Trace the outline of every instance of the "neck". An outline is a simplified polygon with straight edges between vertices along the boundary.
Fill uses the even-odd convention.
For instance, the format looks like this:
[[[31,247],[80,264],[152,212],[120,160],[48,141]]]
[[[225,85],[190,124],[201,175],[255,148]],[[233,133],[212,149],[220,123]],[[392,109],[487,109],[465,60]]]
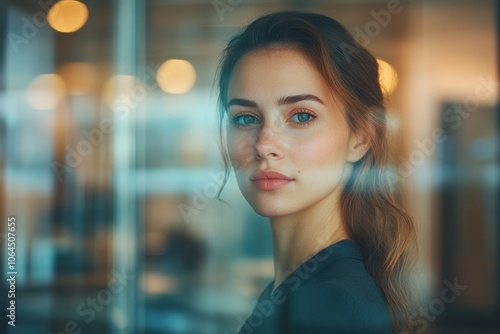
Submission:
[[[321,250],[338,241],[350,238],[342,221],[338,206],[330,205],[309,208],[306,212],[297,213],[290,215],[270,218],[273,235],[274,267],[274,282],[273,291],[298,267]]]

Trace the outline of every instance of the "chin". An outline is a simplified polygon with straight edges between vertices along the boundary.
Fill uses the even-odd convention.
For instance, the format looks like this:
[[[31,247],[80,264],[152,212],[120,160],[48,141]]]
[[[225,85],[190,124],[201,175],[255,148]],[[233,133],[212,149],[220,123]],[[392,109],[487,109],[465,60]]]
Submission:
[[[240,191],[245,199],[257,214],[266,217],[271,217],[288,215],[293,212],[291,204],[293,200],[293,196],[290,196],[290,193],[268,192],[258,190],[250,183],[240,185]]]
[[[281,216],[284,214],[280,212],[279,212],[275,209],[264,209],[253,207],[254,211],[261,216],[269,218],[274,217]]]
[[[260,215],[265,217],[269,217],[283,216],[291,213],[289,206],[285,203],[280,203],[279,204],[280,200],[264,199],[265,198],[257,199],[255,197],[251,198],[246,198],[248,202],[255,212]]]

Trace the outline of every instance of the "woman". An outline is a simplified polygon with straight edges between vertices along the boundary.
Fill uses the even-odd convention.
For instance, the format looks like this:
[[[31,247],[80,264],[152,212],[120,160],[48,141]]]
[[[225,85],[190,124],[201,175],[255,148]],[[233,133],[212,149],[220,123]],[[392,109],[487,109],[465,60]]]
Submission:
[[[415,249],[415,230],[412,220],[403,207],[394,180],[388,173],[388,151],[383,96],[378,79],[378,65],[375,58],[354,40],[344,27],[334,20],[320,14],[286,11],[271,14],[258,18],[232,39],[225,50],[219,68],[220,141],[226,170],[223,188],[229,175],[229,164],[233,167],[239,187],[244,197],[258,214],[269,217],[273,235],[274,263],[274,281],[262,292],[253,311],[240,329],[240,333],[388,333],[413,332],[411,318],[414,314],[405,282],[406,272]],[[228,117],[226,142],[223,138],[223,118]]]

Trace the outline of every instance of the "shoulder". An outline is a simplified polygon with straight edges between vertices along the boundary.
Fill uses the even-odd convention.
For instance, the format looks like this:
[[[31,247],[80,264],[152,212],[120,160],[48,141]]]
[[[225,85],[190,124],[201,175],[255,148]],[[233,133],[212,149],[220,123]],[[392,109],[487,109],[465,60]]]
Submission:
[[[329,333],[333,332],[352,333],[390,333],[390,321],[387,306],[380,288],[365,270],[363,265],[358,263],[354,260],[350,261],[346,260],[339,266],[343,269],[339,273],[338,268],[331,270],[324,270],[313,278],[297,288],[293,293],[288,296],[289,300],[287,306],[293,328],[310,328],[316,326],[315,333]]]

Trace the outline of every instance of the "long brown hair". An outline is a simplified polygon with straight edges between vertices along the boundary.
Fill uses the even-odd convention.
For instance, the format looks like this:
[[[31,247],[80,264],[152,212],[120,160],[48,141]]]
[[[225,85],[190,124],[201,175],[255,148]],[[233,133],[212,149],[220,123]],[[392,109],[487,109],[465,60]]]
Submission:
[[[236,62],[244,55],[251,51],[276,46],[288,47],[301,51],[322,74],[327,82],[346,107],[346,116],[350,129],[368,135],[371,145],[366,155],[353,165],[352,173],[343,190],[340,201],[342,217],[351,238],[361,249],[366,268],[383,291],[389,310],[393,333],[412,332],[409,319],[415,316],[408,281],[408,270],[413,262],[416,249],[416,234],[413,221],[402,204],[401,192],[394,173],[389,173],[389,149],[386,134],[386,120],[383,94],[379,83],[378,64],[375,58],[353,38],[343,26],[333,19],[319,14],[291,11],[285,11],[268,14],[255,20],[240,33],[231,39],[223,53],[218,70],[220,147],[225,165],[225,176],[217,197],[220,201],[220,194],[230,174],[230,161],[222,132],[229,80]]]

